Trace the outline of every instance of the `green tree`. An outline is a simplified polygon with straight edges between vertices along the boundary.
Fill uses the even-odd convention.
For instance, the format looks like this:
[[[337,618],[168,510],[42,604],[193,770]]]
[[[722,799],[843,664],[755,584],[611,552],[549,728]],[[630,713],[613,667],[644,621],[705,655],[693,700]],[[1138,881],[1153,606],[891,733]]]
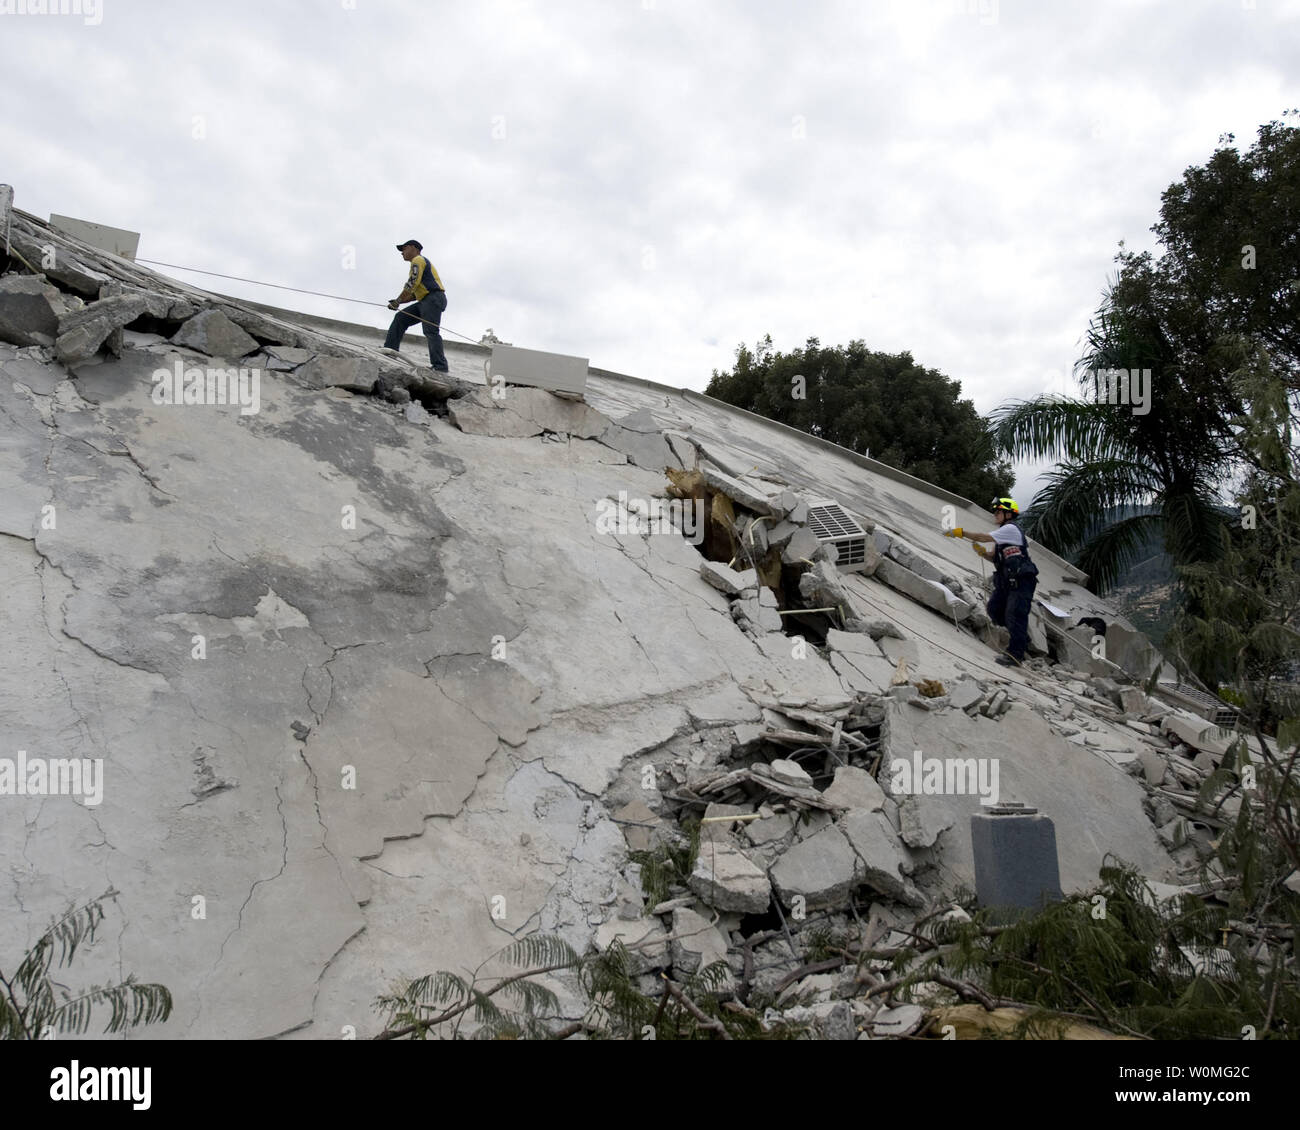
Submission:
[[[1244,711],[1247,723],[1268,734],[1300,714],[1300,451],[1292,440],[1299,424],[1294,400],[1263,347],[1257,347],[1246,364],[1234,374],[1249,410],[1237,420],[1239,440],[1251,466],[1236,494],[1235,520],[1223,525],[1219,558],[1214,564],[1185,565],[1178,571],[1188,598],[1168,642],[1179,660],[1212,687],[1226,686]]]
[[[1231,147],[1231,134],[1204,168],[1191,168],[1163,194],[1160,220],[1153,228],[1164,248],[1160,258],[1119,250],[1119,270],[1087,332],[1085,352],[1077,367],[1084,398],[1043,397],[1005,405],[993,415],[1000,449],[1024,457],[1061,459],[1027,516],[1027,530],[1054,550],[1077,561],[1098,591],[1108,588],[1157,532],[1175,564],[1214,567],[1227,551],[1224,500],[1257,463],[1257,454],[1242,439],[1250,386],[1235,377],[1259,350],[1289,397],[1300,387],[1300,235],[1300,129],[1276,122],[1262,126],[1256,143],[1244,156]],[[1101,374],[1109,370],[1150,374],[1150,410],[1136,413],[1130,404],[1105,402]],[[1113,508],[1124,508],[1118,521],[1097,520]]]
[[[910,353],[888,354],[868,350],[861,340],[833,348],[822,347],[817,338],[809,338],[804,348],[787,353],[774,352],[768,335],[751,350],[741,343],[731,372],[714,372],[705,393],[726,402],[789,425],[895,467],[945,489],[982,501],[1011,489],[1011,462],[999,459],[989,429],[970,401],[960,399],[961,384],[934,370],[917,365]]]
[[[57,1033],[85,1034],[96,1010],[105,1007],[110,1009],[104,1032],[111,1033],[167,1020],[172,1010],[172,997],[162,984],[138,984],[130,974],[121,984],[98,987],[74,995],[51,978],[51,966],[57,953],[59,967],[70,965],[80,945],[93,941],[95,931],[104,917],[103,902],[115,898],[118,892],[111,890],[55,920],[25,955],[11,978],[0,968],[0,1039],[38,1039]]]

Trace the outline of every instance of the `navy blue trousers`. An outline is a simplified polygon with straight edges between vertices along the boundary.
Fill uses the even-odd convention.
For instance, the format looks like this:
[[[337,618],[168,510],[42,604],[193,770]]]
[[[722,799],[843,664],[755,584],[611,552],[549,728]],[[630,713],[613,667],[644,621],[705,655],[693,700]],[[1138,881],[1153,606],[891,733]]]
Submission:
[[[1028,622],[1037,582],[1035,578],[1028,580],[1022,580],[1017,588],[1013,589],[995,579],[994,591],[986,606],[989,617],[996,625],[1006,627],[1010,632],[1009,653],[1018,660],[1024,660],[1028,643]]]
[[[420,323],[428,342],[431,366],[435,371],[447,372],[449,368],[440,334],[440,318],[447,305],[446,292],[434,290],[423,299],[398,311],[395,315],[386,336],[385,347],[399,351],[402,338],[408,328],[419,319],[424,320]]]

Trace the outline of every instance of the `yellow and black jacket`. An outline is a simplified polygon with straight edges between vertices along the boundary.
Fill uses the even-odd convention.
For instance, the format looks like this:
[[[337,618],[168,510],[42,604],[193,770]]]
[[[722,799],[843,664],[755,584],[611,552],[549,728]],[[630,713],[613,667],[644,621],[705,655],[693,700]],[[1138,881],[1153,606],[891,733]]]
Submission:
[[[406,287],[414,296],[416,301],[420,301],[432,291],[445,289],[442,284],[440,278],[430,262],[421,255],[416,255],[410,262],[410,272]]]

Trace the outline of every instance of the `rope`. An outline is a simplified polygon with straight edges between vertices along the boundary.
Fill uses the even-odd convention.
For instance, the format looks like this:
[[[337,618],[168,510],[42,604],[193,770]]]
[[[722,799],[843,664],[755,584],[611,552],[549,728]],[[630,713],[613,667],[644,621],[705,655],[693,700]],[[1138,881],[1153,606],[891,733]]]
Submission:
[[[388,309],[387,304],[341,296],[257,280],[152,260],[137,258],[137,262],[247,283],[340,301]],[[476,344],[480,343],[469,336],[419,317],[413,313],[403,315],[424,324],[434,325],[443,332],[451,334]]]

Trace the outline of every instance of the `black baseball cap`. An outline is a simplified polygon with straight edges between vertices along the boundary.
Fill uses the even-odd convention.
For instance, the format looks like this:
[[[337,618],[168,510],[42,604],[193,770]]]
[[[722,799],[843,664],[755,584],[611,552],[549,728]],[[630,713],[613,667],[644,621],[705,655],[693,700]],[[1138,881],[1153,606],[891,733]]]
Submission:
[[[401,244],[396,245],[396,249],[400,250],[409,245],[414,245],[418,251],[422,251],[422,244],[417,240],[413,239],[409,239]]]

